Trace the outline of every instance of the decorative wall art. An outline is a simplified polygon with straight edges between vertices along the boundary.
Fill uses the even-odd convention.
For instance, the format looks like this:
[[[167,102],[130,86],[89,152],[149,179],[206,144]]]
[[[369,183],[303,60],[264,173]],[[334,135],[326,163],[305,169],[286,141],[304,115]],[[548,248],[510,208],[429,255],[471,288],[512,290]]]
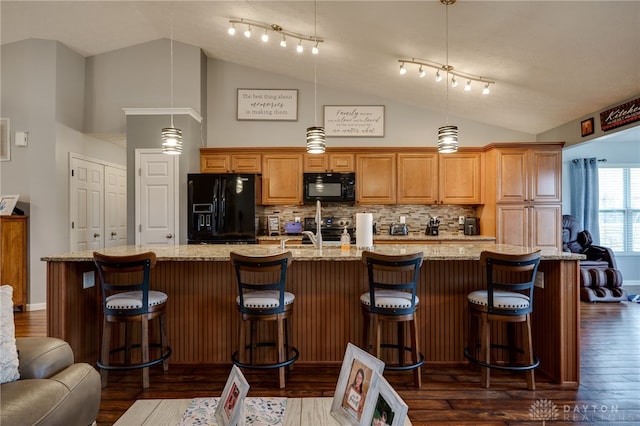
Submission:
[[[9,119],[3,117],[0,121],[0,161],[10,161],[10,124]]]
[[[237,89],[237,120],[262,121],[297,121],[298,89]]]
[[[604,111],[600,113],[600,119],[602,132],[640,120],[640,97],[631,101],[622,104]]]
[[[581,133],[582,137],[584,137],[590,135],[594,133],[594,118],[592,117],[590,118],[582,121],[581,124]]]
[[[375,106],[334,106],[324,105],[324,121],[325,133],[327,137],[384,137],[385,113],[385,108],[383,105]]]

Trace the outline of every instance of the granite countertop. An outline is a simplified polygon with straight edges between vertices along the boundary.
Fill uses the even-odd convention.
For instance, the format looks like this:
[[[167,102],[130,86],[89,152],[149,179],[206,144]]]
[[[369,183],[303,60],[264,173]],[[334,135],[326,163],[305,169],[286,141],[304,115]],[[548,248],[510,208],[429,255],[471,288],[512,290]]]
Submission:
[[[229,261],[229,252],[234,251],[247,255],[268,255],[283,252],[278,245],[242,244],[238,245],[187,245],[169,246],[123,246],[101,249],[99,252],[110,255],[127,255],[151,251],[155,252],[159,261]],[[425,260],[479,260],[481,250],[488,250],[502,253],[517,254],[523,254],[530,253],[534,249],[520,246],[494,244],[481,242],[473,244],[458,243],[452,244],[413,244],[409,245],[397,244],[382,244],[374,247],[375,252],[390,254],[408,254],[423,251]],[[358,249],[352,245],[349,251],[342,251],[339,245],[326,245],[321,251],[309,245],[295,245],[287,246],[286,250],[291,251],[294,259],[300,261],[359,261],[363,250]],[[93,259],[93,250],[87,250],[42,257],[42,261],[58,261],[62,262],[89,261]],[[585,259],[585,255],[563,252],[552,249],[547,249],[542,252],[542,260],[580,260]]]

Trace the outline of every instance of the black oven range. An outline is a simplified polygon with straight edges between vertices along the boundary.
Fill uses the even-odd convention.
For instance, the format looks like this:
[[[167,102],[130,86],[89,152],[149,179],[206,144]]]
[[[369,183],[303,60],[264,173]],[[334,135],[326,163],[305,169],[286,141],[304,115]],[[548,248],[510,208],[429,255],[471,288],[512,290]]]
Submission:
[[[356,243],[355,234],[355,228],[353,227],[351,218],[322,217],[321,222],[321,228],[322,238],[324,242],[339,242],[341,239],[341,235],[346,225],[347,231],[350,235],[352,244]],[[303,230],[312,232],[315,234],[317,229],[316,222],[314,217],[305,217],[303,223]],[[311,244],[311,241],[308,236],[303,235],[302,244]]]

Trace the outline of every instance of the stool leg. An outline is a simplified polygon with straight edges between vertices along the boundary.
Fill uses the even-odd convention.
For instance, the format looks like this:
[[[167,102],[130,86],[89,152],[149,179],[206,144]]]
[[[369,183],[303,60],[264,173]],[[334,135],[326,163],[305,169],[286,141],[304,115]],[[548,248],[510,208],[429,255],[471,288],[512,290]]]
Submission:
[[[250,319],[250,355],[249,353],[250,364],[254,364],[254,348],[256,353],[257,351],[257,334],[256,330],[257,326],[256,321]]]
[[[480,359],[486,363],[490,363],[490,355],[491,351],[490,340],[490,327],[488,319],[487,314],[482,314],[480,317],[480,325],[481,347],[481,355]],[[490,381],[490,369],[487,367],[481,367],[482,386],[488,389]]]
[[[381,337],[380,322],[377,314],[370,314],[370,321],[372,325],[372,329],[374,336],[373,335],[374,341],[374,353],[377,358],[381,359]]]
[[[131,339],[132,341],[131,333],[131,323],[125,321],[124,326],[124,340],[125,344],[124,357],[124,365],[130,365],[131,363],[132,344]]]
[[[371,347],[371,343],[369,339],[370,329],[370,316],[368,312],[363,309],[362,311],[363,317],[363,349],[368,352],[370,351]]]
[[[285,349],[285,338],[284,323],[283,314],[278,314],[277,319],[278,337],[277,335],[278,358],[278,363],[282,363],[286,360],[284,351]],[[285,367],[279,367],[279,386],[281,389],[285,387]]]
[[[103,333],[102,337],[101,358],[101,363],[106,366],[110,365],[109,364],[109,357],[111,337],[112,324],[106,320],[106,317],[103,322]],[[106,387],[108,383],[108,370],[104,369],[100,369],[101,377],[102,388]]]
[[[529,364],[533,364],[534,360],[532,345],[530,314],[526,314],[526,320],[524,325],[525,329],[524,350]],[[530,369],[526,371],[527,379],[527,388],[530,390],[535,390],[535,384],[534,369]]]
[[[405,344],[405,331],[404,322],[398,320],[397,325],[397,330],[398,352],[398,366],[405,366],[405,356],[404,352]]]
[[[412,360],[413,364],[418,363],[419,359],[419,342],[417,328],[417,317],[414,312],[414,318],[410,322],[411,345],[412,349]],[[417,388],[421,388],[421,382],[422,384],[421,375],[421,367],[419,367],[414,369],[414,383]]]
[[[241,314],[238,336],[238,360],[242,362],[246,361],[246,321]]]
[[[289,319],[285,318],[284,322],[285,328],[285,353],[287,358],[290,356],[291,352],[290,347],[292,340],[292,328]],[[293,370],[294,363],[292,363],[288,366],[288,370],[291,371]]]
[[[142,358],[142,362],[145,363],[149,362],[149,348],[148,344],[149,338],[149,331],[148,320],[145,314],[141,322],[141,338]],[[145,367],[142,369],[143,377],[143,389],[147,389],[149,386],[149,367]]]
[[[168,345],[167,333],[166,322],[166,317],[164,314],[159,317],[160,324],[161,338],[161,346],[162,356],[167,351]],[[163,361],[163,371],[168,371],[169,366],[168,359]]]

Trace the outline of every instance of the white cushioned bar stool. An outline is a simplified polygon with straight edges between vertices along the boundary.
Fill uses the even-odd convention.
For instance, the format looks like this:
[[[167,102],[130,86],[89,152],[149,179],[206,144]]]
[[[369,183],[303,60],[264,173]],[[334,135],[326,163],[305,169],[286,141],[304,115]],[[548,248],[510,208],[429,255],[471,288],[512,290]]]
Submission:
[[[239,367],[254,369],[279,369],[278,382],[280,388],[285,388],[285,370],[291,366],[299,357],[298,349],[290,345],[291,339],[291,325],[289,321],[292,315],[295,296],[285,290],[287,271],[292,259],[291,251],[274,255],[262,256],[247,256],[234,252],[230,252],[230,259],[235,269],[238,288],[238,294],[236,301],[241,317],[241,324],[239,330],[238,350],[232,354],[232,362]],[[257,340],[256,325],[257,321],[268,321],[275,322],[277,326],[275,341],[269,338],[261,341]],[[262,347],[276,347],[275,357],[271,357],[272,361],[264,354],[258,355],[257,350]],[[246,322],[250,323],[250,344],[246,344]]]
[[[471,362],[480,366],[482,371],[482,386],[489,388],[491,368],[514,371],[526,371],[527,389],[535,390],[534,370],[539,364],[539,360],[535,357],[532,346],[531,325],[531,315],[533,308],[535,279],[540,260],[540,249],[532,253],[520,255],[511,255],[485,251],[481,253],[480,263],[486,267],[487,288],[468,293],[469,326],[468,346],[464,349],[464,356]],[[504,336],[499,343],[491,334],[492,323],[501,322],[507,324],[506,343]],[[516,332],[514,325],[519,323],[522,325],[521,344],[516,343]],[[473,325],[474,319],[479,323],[479,333]]]
[[[144,390],[149,387],[149,367],[162,363],[164,371],[168,371],[168,360],[172,351],[168,345],[166,327],[166,304],[169,297],[163,292],[150,290],[150,271],[156,264],[156,255],[152,252],[121,256],[112,256],[94,252],[93,256],[98,272],[101,287],[104,316],[101,355],[97,364],[101,371],[102,386],[107,387],[108,371],[142,369]],[[111,349],[112,325],[124,323],[124,346]],[[160,333],[160,343],[149,343],[149,320],[159,319]],[[136,322],[140,323],[140,344],[132,344],[130,325]],[[124,351],[124,361],[116,364],[111,362],[111,355]],[[135,348],[140,348],[140,355],[132,361],[131,352]],[[156,348],[157,357],[150,359],[150,348]]]
[[[360,300],[364,319],[363,340],[366,350],[374,349],[373,353],[377,358],[381,358],[381,348],[388,348],[397,349],[397,363],[385,362],[385,370],[413,370],[415,387],[421,388],[421,367],[424,363],[424,356],[420,353],[417,324],[417,312],[420,302],[416,293],[419,273],[423,260],[423,252],[404,255],[389,255],[363,250],[362,259],[367,268],[369,287],[369,291],[361,295]],[[392,322],[397,324],[397,343],[381,343],[381,326],[382,322]],[[410,346],[405,346],[405,324],[409,324]],[[405,359],[407,352],[411,354],[411,362],[407,363]],[[373,335],[373,342],[369,341]]]

